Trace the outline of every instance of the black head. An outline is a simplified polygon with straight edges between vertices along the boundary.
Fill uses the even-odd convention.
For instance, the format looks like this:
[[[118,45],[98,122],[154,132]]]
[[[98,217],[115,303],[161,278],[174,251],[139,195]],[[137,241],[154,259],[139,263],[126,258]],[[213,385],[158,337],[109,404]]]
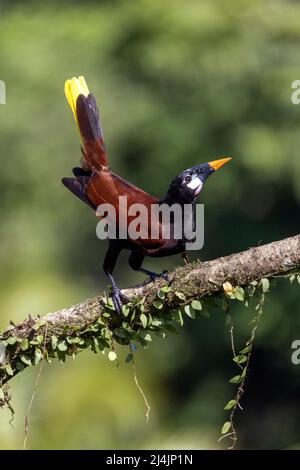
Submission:
[[[179,203],[190,203],[194,201],[202,190],[204,184],[208,177],[226,163],[232,159],[230,158],[225,158],[217,160],[208,163],[204,163],[185,170],[174,178],[167,193],[166,198],[168,200]]]

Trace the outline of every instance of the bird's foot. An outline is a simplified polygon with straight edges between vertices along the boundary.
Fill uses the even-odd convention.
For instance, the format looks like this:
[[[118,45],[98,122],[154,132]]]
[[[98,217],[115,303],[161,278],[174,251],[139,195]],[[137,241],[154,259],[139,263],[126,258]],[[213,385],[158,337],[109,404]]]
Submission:
[[[150,278],[145,279],[147,280],[142,281],[142,282],[137,284],[131,287],[134,289],[137,289],[145,286],[151,282],[152,282]]]
[[[120,314],[122,313],[122,310],[123,302],[125,303],[129,301],[129,298],[122,294],[120,290],[117,286],[113,286],[112,291],[112,299],[115,310]]]
[[[157,279],[163,277],[167,282],[169,278],[168,275],[168,271],[163,271],[160,273],[150,272],[148,278],[142,282],[132,287],[135,288],[140,288],[145,286],[152,282],[153,282]]]
[[[156,279],[161,278],[165,279],[167,281],[169,280],[168,271],[165,270],[160,273],[151,273],[149,277],[149,281],[152,282],[154,282]]]

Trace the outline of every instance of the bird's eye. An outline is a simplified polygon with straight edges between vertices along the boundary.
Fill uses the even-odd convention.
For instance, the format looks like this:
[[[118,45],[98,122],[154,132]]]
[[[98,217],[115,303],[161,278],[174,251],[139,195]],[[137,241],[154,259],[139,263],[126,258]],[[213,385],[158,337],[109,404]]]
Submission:
[[[185,178],[185,182],[188,183],[190,183],[192,179],[191,175],[187,175]]]

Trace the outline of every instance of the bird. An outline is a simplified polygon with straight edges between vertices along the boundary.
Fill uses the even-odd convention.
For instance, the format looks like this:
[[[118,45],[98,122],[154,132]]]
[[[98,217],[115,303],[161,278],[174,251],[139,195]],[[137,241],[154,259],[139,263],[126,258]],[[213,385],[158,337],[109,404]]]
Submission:
[[[119,204],[120,196],[126,197],[128,207],[133,204],[141,204],[150,212],[152,206],[165,207],[171,207],[176,204],[183,208],[187,204],[192,204],[192,218],[187,223],[194,227],[195,219],[196,201],[208,177],[232,159],[225,157],[185,169],[173,178],[164,196],[160,199],[146,192],[115,173],[110,168],[109,161],[105,146],[99,111],[95,97],[90,92],[84,77],[80,76],[65,80],[65,94],[74,116],[82,142],[81,148],[82,154],[79,167],[72,168],[74,178],[62,177],[62,183],[76,196],[97,213],[97,208],[102,204],[109,204],[115,209],[118,216],[126,216],[124,220],[128,224],[132,218],[129,213],[123,214]],[[174,233],[175,216],[170,218],[170,233],[168,238],[162,236],[161,218],[155,220],[159,227],[159,237],[153,238],[150,231],[152,220],[150,215],[146,221],[150,224],[145,235],[136,237],[128,236],[122,238],[118,236],[108,239],[108,248],[103,263],[103,269],[112,286],[112,297],[114,308],[118,313],[122,313],[123,302],[126,301],[113,275],[114,268],[120,253],[123,249],[130,250],[128,262],[132,269],[143,273],[148,276],[148,280],[152,281],[160,276],[167,277],[167,272],[156,273],[146,269],[142,266],[145,257],[163,257],[185,252],[187,240],[183,234],[181,238],[175,238]]]

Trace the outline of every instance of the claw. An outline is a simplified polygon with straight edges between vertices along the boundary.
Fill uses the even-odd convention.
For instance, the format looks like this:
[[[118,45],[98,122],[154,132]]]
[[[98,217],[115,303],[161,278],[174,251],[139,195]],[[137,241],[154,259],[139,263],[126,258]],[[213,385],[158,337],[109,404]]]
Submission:
[[[154,281],[159,278],[163,278],[163,279],[167,280],[169,279],[168,275],[168,271],[165,270],[163,271],[162,272],[157,274],[158,273],[152,273],[150,276],[150,280],[153,281]]]
[[[140,283],[136,285],[132,287],[134,288],[138,288],[143,287],[147,285],[152,282],[161,277],[167,281],[169,280],[168,271],[165,270],[160,273],[151,273],[147,279],[141,283]]]
[[[127,303],[130,302],[130,298],[125,295],[121,292],[120,293],[120,298],[123,303]]]
[[[145,286],[151,282],[152,282],[152,280],[149,276],[148,278],[140,283],[137,284],[131,287],[134,289],[140,288]]]

